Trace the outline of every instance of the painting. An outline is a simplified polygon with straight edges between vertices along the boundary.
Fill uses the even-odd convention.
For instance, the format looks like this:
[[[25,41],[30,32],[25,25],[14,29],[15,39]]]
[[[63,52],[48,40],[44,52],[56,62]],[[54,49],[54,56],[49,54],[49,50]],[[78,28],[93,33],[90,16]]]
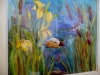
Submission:
[[[97,0],[8,0],[8,66],[9,64],[8,69],[9,75],[55,75],[70,74],[86,72],[91,71],[96,71],[96,62],[97,32]]]

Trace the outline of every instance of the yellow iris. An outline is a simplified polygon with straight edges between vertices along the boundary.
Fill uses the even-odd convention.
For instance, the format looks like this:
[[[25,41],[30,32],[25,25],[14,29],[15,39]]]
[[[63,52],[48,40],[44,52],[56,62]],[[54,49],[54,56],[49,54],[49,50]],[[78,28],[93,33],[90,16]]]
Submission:
[[[32,10],[36,10],[36,5],[34,5],[34,8],[33,6]]]
[[[43,9],[45,5],[46,4],[43,4],[39,1],[35,1],[35,3],[38,7],[39,9]]]
[[[44,10],[44,8],[45,4],[43,4],[39,1],[36,1],[35,3],[38,7],[38,9],[36,9],[37,17],[37,19],[39,19],[43,17],[45,11],[46,15],[46,21],[49,22],[52,20],[52,13]],[[36,6],[34,5],[35,6],[31,9],[34,10],[35,10]]]
[[[52,19],[52,13],[51,12],[47,12],[46,14],[46,18],[47,22],[50,22]]]
[[[36,13],[37,11],[37,19],[39,19],[43,17],[43,10],[41,9],[37,9]]]
[[[21,48],[25,53],[26,51],[26,55],[28,55],[28,49],[32,50],[32,45],[30,41],[29,40],[21,39],[23,40],[18,40],[17,43],[16,48]]]
[[[43,37],[45,40],[47,37],[48,34],[51,38],[52,36],[52,35],[51,31],[47,29],[47,28],[43,26],[41,29]]]

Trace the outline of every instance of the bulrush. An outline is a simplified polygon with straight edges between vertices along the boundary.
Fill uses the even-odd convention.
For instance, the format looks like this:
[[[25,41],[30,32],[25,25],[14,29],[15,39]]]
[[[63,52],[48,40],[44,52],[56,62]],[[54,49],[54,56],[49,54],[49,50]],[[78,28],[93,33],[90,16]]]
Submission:
[[[23,15],[22,17],[21,24],[23,27],[26,27],[26,20],[27,22],[26,16]]]
[[[78,29],[77,28],[77,33],[80,38],[82,37],[81,34],[80,30]]]
[[[66,4],[66,8],[68,12],[70,19],[73,20],[72,15],[72,14],[68,5],[69,4]]]
[[[91,45],[91,39],[90,32],[88,30],[86,33],[86,38],[88,45]]]
[[[82,13],[79,8],[79,6],[77,9],[79,20],[83,25],[84,22]]]
[[[22,13],[23,1],[21,0],[19,2],[19,14],[23,14]]]
[[[89,20],[92,21],[93,17],[92,13],[92,9],[90,5],[88,8],[89,18]]]

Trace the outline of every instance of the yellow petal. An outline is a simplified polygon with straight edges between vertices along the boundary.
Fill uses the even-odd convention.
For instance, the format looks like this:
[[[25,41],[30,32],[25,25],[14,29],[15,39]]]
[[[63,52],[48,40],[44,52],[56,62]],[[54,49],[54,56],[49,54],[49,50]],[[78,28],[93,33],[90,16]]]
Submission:
[[[31,13],[28,11],[27,13],[28,19],[31,19]]]
[[[21,42],[21,47],[24,52],[28,52],[28,50],[27,45],[25,41]]]
[[[16,48],[20,48],[21,47],[21,43],[22,42],[18,41],[17,42]]]
[[[32,44],[29,40],[25,40],[26,43],[29,48],[32,49]]]
[[[52,37],[52,34],[50,30],[47,30],[47,34],[51,37]]]
[[[36,5],[34,5],[34,8],[33,6],[32,10],[36,10]]]
[[[41,55],[40,55],[38,60],[40,61],[41,57]]]
[[[48,29],[46,27],[42,26],[41,29],[42,31]]]
[[[40,1],[36,1],[35,3],[38,7],[40,9],[44,9],[42,8],[46,5],[44,3],[43,5]]]
[[[52,13],[51,12],[47,12],[46,15],[46,21],[49,22],[52,20]]]
[[[43,31],[42,34],[44,39],[48,38],[47,37],[47,33]]]
[[[39,19],[43,17],[43,11],[41,9],[37,9],[36,14],[37,12],[37,19]]]

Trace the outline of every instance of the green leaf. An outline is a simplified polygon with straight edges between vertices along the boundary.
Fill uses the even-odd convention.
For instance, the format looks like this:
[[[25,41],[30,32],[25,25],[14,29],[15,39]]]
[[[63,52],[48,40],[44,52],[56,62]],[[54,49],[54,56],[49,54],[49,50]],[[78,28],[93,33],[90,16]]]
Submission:
[[[45,10],[47,11],[51,3],[50,1],[46,6],[46,9]]]
[[[22,24],[21,23],[21,17],[23,16],[19,15],[18,16],[18,25]]]
[[[33,0],[33,2],[37,1],[41,1],[39,0]]]
[[[50,74],[52,71],[54,64],[54,59],[51,57],[52,62],[50,70],[47,75],[51,75]]]
[[[28,39],[32,41],[33,41],[33,38],[31,34],[28,30],[25,29],[23,30],[27,38]]]

